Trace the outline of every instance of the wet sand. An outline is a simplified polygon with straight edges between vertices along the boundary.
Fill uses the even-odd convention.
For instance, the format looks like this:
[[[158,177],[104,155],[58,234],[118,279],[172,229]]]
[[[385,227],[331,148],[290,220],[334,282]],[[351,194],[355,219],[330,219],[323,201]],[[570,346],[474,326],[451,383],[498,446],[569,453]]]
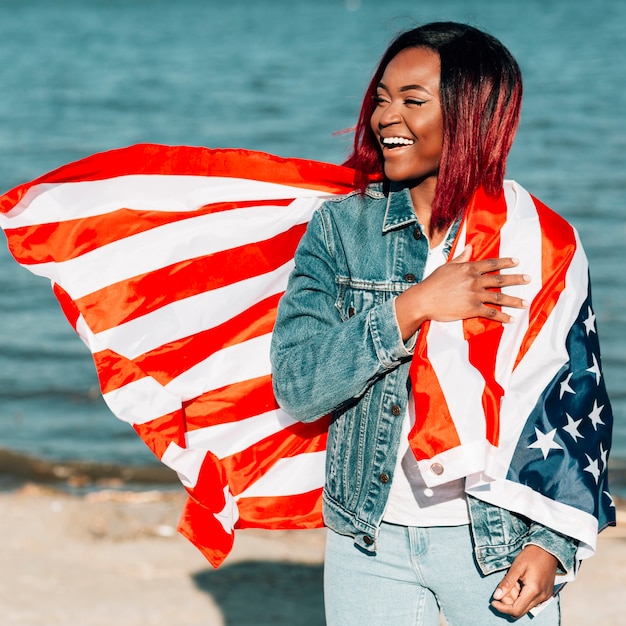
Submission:
[[[29,484],[15,491],[0,493],[0,533],[3,539],[0,562],[0,625],[30,626],[165,626],[262,626],[276,625],[323,626],[322,567],[325,531],[237,531],[234,550],[220,570],[214,570],[199,552],[174,530],[184,497],[180,490],[124,492],[105,489],[77,497],[52,488]],[[563,594],[563,626],[610,626],[623,624],[626,605],[626,506],[618,505],[618,526],[601,534],[597,556],[584,564],[578,580],[566,588]]]

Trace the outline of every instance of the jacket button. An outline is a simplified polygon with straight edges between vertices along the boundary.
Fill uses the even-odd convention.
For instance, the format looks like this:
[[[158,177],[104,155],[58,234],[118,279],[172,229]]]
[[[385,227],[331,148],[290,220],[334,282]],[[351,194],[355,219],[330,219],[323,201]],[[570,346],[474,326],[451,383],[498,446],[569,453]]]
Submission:
[[[352,306],[351,305],[348,309],[348,316],[351,317],[355,315],[356,311],[356,309]]]
[[[381,483],[385,484],[389,483],[389,481],[390,479],[388,474],[384,472],[379,475],[379,479]]]
[[[416,277],[415,275],[411,273],[407,273],[404,277],[405,281],[413,283],[414,282],[416,282]]]
[[[433,463],[430,467],[430,471],[437,476],[441,476],[444,472],[444,468],[442,464],[438,463]]]
[[[363,537],[363,542],[368,546],[373,544],[374,542],[374,541],[371,536],[365,535]]]
[[[422,235],[421,231],[419,228],[415,228],[413,231],[413,235],[414,239],[419,240]]]
[[[400,406],[396,405],[393,405],[391,409],[391,411],[392,415],[397,416],[399,416],[400,415],[402,411]]]

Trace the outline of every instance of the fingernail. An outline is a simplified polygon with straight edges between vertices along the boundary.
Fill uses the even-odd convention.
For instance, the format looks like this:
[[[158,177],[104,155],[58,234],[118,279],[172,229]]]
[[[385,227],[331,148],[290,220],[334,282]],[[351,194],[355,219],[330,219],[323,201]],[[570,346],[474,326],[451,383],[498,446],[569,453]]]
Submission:
[[[499,588],[497,588],[494,593],[493,596],[494,599],[499,600],[502,598],[503,594],[503,590]]]
[[[523,277],[523,279],[526,281],[524,282],[529,282],[531,281],[531,277],[528,275],[524,274]]]
[[[528,301],[526,300],[522,300],[521,303],[523,307],[528,307],[529,305]]]

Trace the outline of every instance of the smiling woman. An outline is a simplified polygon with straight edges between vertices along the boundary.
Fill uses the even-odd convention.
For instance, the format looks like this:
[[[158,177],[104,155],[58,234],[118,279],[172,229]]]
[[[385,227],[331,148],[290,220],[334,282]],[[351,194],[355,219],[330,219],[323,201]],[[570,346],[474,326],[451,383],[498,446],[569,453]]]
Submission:
[[[384,172],[387,179],[394,182],[413,181],[410,188],[411,198],[420,223],[424,225],[426,235],[430,236],[431,207],[434,196],[442,153],[443,139],[443,126],[439,88],[440,64],[439,55],[430,48],[407,48],[399,53],[387,66],[377,89],[375,100],[377,105],[371,117],[372,131],[380,143],[384,162]],[[438,244],[445,234],[437,230],[432,244]]]
[[[280,304],[272,341],[273,391],[285,412],[306,423],[330,414],[324,494],[324,520],[329,529],[325,565],[325,604],[328,625],[438,625],[441,610],[450,626],[503,626],[511,616],[534,626],[556,626],[559,622],[559,584],[576,576],[576,562],[593,554],[598,530],[614,522],[614,509],[607,487],[606,454],[610,445],[610,406],[602,379],[585,255],[573,228],[513,181],[504,181],[505,164],[519,121],[522,87],[518,63],[497,39],[472,27],[455,23],[433,23],[400,34],[385,52],[365,94],[348,165],[356,169],[357,193],[325,202],[313,216],[297,249],[294,269]],[[574,437],[565,428],[573,415],[597,415],[601,410],[605,424]]]

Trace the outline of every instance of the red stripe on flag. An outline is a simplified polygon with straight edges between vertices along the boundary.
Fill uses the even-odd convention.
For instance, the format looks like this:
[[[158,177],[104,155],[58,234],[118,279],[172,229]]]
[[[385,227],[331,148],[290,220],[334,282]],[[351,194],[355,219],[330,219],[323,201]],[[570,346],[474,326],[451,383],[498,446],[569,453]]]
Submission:
[[[58,222],[7,229],[5,233],[11,241],[11,251],[18,263],[28,265],[49,262],[61,262],[73,259],[113,242],[169,224],[201,216],[247,207],[287,206],[294,200],[290,199],[243,201],[210,204],[188,212],[171,212],[140,210],[128,208],[121,208],[105,214]]]
[[[226,386],[220,389],[210,391],[184,404],[187,430],[191,432],[195,430],[221,424],[232,423],[274,410],[279,408],[273,393],[270,374],[266,376],[249,380]]]
[[[306,228],[306,224],[295,226],[267,240],[184,261],[116,283],[77,299],[76,304],[92,330],[97,333],[141,317],[176,301],[267,273],[283,265],[292,259],[295,250]],[[168,284],[168,289],[163,289],[164,284]]]
[[[74,330],[76,330],[76,326],[80,313],[75,303],[69,295],[60,285],[53,283],[53,292],[57,299],[66,318]]]
[[[160,460],[167,449],[170,443],[174,442],[182,448],[186,447],[183,412],[181,409],[142,424],[134,424],[133,427],[137,434],[152,451],[156,456]]]
[[[531,304],[529,312],[529,326],[522,342],[514,367],[518,365],[527,352],[544,324],[552,312],[564,287],[567,270],[576,250],[576,240],[573,227],[560,216],[538,200],[531,196],[537,210],[542,232],[542,285],[541,289]]]
[[[100,383],[102,393],[105,394],[116,390],[128,384],[146,377],[149,374],[131,360],[126,358],[111,350],[106,349],[93,354],[93,357]]]
[[[320,162],[290,158],[283,158],[270,154],[239,149],[210,149],[202,147],[176,146],[166,146],[155,144],[139,144],[132,146],[95,154],[70,164],[65,165],[30,182],[19,186],[0,197],[0,212],[7,213],[23,198],[31,187],[44,183],[85,182],[131,175],[187,175],[242,178],[293,186],[337,194],[348,193],[353,190],[354,171],[348,168]]]
[[[322,498],[323,490],[319,488],[306,493],[275,497],[261,497],[241,498],[238,502],[238,509],[241,516],[235,528],[296,529],[306,529],[319,528],[323,526],[322,509]]]
[[[182,511],[177,528],[178,532],[185,537],[198,549],[214,568],[218,568],[223,562],[231,551],[234,543],[234,531],[227,532],[215,516],[215,512],[201,501],[192,497],[188,497]],[[222,494],[223,506],[225,501]],[[217,486],[217,478],[214,482]],[[221,511],[218,507],[215,511]]]
[[[472,318],[463,321],[464,334],[468,344],[469,360],[480,372],[485,382],[481,399],[485,417],[486,437],[491,444],[498,445],[500,430],[500,405],[504,390],[494,377],[499,346],[504,330],[503,324],[484,318]],[[500,232],[507,219],[507,206],[503,190],[497,198],[488,198],[481,187],[476,193],[467,211],[467,244],[472,245],[472,253],[475,260],[493,258],[499,258],[501,242]]]
[[[418,344],[415,351],[410,368],[410,377],[411,381],[419,381],[419,386],[413,382],[413,390],[415,406],[415,423],[409,435],[412,449],[418,461],[430,458],[444,451],[457,446],[461,443],[444,395],[436,375],[428,359],[426,342],[418,340]],[[420,336],[425,338],[430,322],[425,322],[420,331]],[[423,427],[428,422],[428,428]]]

